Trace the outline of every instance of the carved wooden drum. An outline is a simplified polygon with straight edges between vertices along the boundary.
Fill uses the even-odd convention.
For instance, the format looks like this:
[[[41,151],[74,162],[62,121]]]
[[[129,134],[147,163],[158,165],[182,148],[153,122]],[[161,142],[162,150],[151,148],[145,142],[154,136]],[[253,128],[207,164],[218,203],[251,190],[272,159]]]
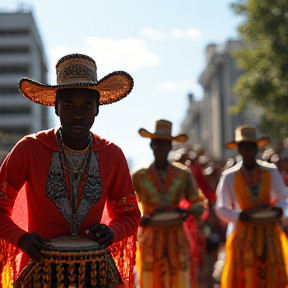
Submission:
[[[43,256],[41,262],[37,263],[32,261],[24,268],[14,285],[15,288],[57,288],[62,288],[103,287],[112,288],[116,287],[120,281],[119,273],[112,257],[108,249],[104,249],[97,243],[91,240],[83,238],[71,238],[63,237],[51,240],[51,245],[45,250],[41,251]]]

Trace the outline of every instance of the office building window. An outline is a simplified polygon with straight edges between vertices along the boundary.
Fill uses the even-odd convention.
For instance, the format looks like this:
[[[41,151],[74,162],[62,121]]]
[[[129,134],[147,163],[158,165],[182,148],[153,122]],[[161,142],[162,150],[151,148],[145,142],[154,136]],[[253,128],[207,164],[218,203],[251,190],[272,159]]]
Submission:
[[[25,35],[29,35],[29,31],[28,29],[24,29],[12,30],[7,29],[3,30],[0,30],[0,36],[9,36],[11,35],[16,36]]]
[[[3,54],[1,55],[5,54],[6,55],[10,54],[14,54],[29,53],[29,47],[0,47],[0,55]]]
[[[28,70],[28,66],[16,66],[11,65],[7,66],[0,66],[0,75],[11,74],[24,74],[28,73],[29,69]]]
[[[17,84],[14,85],[16,86],[0,86],[0,96],[7,96],[13,94],[18,94],[20,93],[18,89]]]
[[[31,112],[31,108],[30,106],[22,107],[12,106],[8,106],[10,107],[0,107],[0,115],[16,114],[17,115],[30,114]]]
[[[8,127],[10,128],[5,127],[1,127],[1,132],[3,132],[9,134],[13,134],[26,135],[30,133],[29,128],[27,127]]]

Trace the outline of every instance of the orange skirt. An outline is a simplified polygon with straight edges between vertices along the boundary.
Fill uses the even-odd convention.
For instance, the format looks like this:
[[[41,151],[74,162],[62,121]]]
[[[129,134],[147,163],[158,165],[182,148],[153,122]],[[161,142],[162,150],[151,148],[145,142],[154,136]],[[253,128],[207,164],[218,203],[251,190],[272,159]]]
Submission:
[[[226,258],[221,277],[221,288],[282,288],[288,287],[288,241],[286,236],[279,224],[277,220],[263,223],[244,223],[239,221],[233,233],[228,237],[225,248],[226,252]]]
[[[136,265],[139,278],[138,284],[140,288],[168,288],[177,287],[186,288],[197,287],[192,284],[190,270],[191,261],[189,244],[181,223],[173,227],[170,222],[169,227],[163,227],[159,228],[153,227],[141,227],[139,233],[137,254]]]

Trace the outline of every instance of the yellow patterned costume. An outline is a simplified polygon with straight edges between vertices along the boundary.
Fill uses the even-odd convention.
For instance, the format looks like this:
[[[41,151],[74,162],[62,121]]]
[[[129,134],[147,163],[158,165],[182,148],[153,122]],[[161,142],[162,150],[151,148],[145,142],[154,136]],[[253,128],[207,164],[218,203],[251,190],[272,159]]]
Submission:
[[[151,223],[147,226],[139,228],[138,245],[136,264],[140,279],[139,284],[139,288],[168,288],[177,287],[186,288],[197,287],[197,283],[192,281],[190,270],[191,261],[190,246],[183,228],[182,219],[177,219],[155,225]],[[200,201],[198,190],[191,172],[176,164],[169,164],[165,178],[165,184],[162,190],[159,184],[159,180],[153,164],[147,168],[142,169],[133,174],[132,178],[139,201],[142,207],[143,216],[149,216],[156,210],[160,208],[166,211],[172,211],[178,207],[181,199],[187,199],[192,204],[190,209]]]

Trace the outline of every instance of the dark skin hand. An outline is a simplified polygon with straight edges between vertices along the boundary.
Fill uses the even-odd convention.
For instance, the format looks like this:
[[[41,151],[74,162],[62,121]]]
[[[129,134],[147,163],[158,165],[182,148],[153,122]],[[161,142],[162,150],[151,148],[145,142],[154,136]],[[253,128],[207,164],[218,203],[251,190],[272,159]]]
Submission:
[[[18,246],[22,251],[26,252],[29,257],[33,260],[39,262],[40,262],[42,257],[41,254],[41,250],[47,250],[47,248],[51,245],[49,239],[42,238],[41,236],[36,233],[28,233],[21,236],[18,241]]]
[[[86,231],[86,235],[85,237],[90,239],[98,243],[104,247],[106,248],[107,247],[112,244],[112,243],[114,239],[114,234],[110,228],[107,225],[103,224],[94,224],[87,230]]]
[[[175,211],[180,213],[182,217],[183,220],[185,221],[188,215],[189,214],[187,209],[177,208],[176,207]]]
[[[141,216],[140,225],[142,227],[149,226],[151,219],[151,217],[149,216],[143,216],[142,218]]]

